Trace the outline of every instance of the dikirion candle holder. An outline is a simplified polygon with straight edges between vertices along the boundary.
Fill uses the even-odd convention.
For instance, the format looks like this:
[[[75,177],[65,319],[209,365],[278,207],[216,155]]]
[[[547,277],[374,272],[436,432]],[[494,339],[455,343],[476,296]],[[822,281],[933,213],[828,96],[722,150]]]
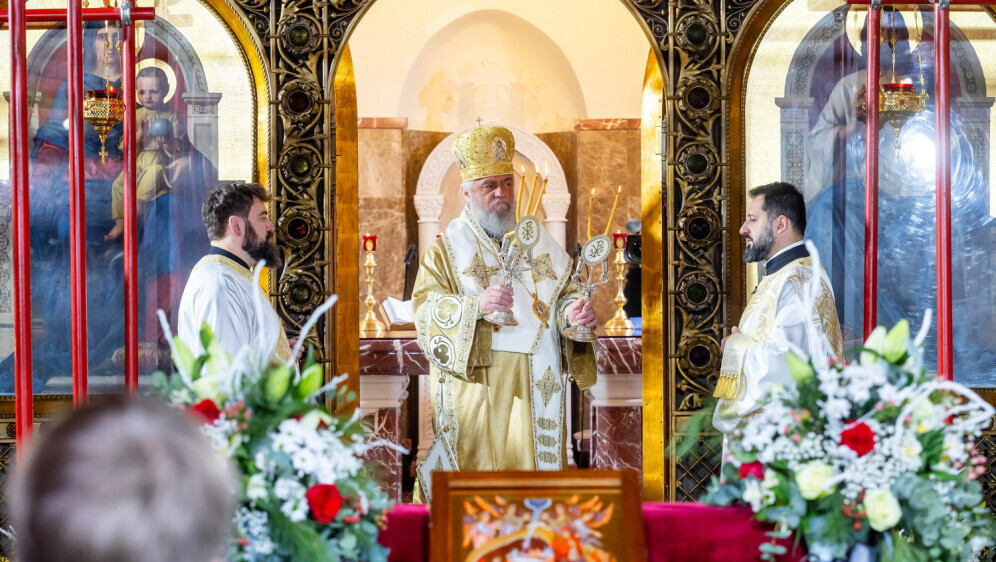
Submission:
[[[590,239],[583,245],[572,280],[576,284],[584,302],[590,302],[591,296],[597,292],[599,287],[609,282],[607,260],[612,248],[611,239],[605,234],[601,234]],[[563,335],[568,339],[579,342],[595,342],[597,337],[593,329],[585,326],[573,324],[564,330]],[[596,269],[600,270],[596,275]]]
[[[503,239],[497,257],[505,288],[512,288],[514,282],[521,279],[523,273],[531,270],[532,264],[532,248],[538,243],[540,236],[540,228],[539,221],[533,216],[529,215],[522,218],[517,225],[516,230],[507,234]],[[519,324],[511,311],[494,311],[484,315],[484,319],[499,326],[515,326]],[[540,301],[533,303],[534,312],[543,320],[543,309],[537,307],[544,304]],[[549,308],[545,312],[545,320],[549,320]],[[520,260],[525,267],[519,265]]]

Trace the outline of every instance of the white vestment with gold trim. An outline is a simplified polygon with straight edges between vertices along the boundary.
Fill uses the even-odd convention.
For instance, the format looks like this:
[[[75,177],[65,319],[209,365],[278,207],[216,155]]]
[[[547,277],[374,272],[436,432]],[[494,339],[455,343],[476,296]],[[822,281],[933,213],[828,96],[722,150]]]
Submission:
[[[430,363],[436,431],[443,434],[456,455],[459,469],[497,470],[528,469],[555,470],[563,467],[565,442],[564,403],[567,382],[563,374],[562,357],[570,362],[572,374],[582,389],[595,383],[594,355],[590,345],[564,344],[559,332],[567,326],[566,307],[579,297],[569,280],[573,265],[569,256],[544,229],[532,253],[536,266],[513,283],[514,301],[512,311],[519,325],[495,329],[479,317],[479,296],[490,284],[502,282],[496,255],[500,250],[465,209],[423,256],[413,295],[417,337]]]
[[[795,387],[784,356],[792,345],[809,354],[814,363],[826,362],[831,358],[825,349],[832,349],[835,357],[843,357],[843,346],[832,289],[825,271],[820,269],[817,279],[811,257],[803,257],[790,262],[776,272],[763,277],[750,299],[738,327],[740,333],[729,336],[724,351],[720,375],[714,395],[719,399],[713,419],[714,427],[725,434],[729,434],[740,425],[744,419],[762,408],[774,384],[788,388]],[[803,291],[808,291],[811,283],[818,283],[811,311],[804,302]]]

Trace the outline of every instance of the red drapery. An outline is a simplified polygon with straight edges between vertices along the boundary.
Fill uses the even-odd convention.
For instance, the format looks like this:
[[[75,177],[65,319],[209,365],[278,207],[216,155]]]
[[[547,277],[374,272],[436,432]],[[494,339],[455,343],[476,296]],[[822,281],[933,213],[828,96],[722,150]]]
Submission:
[[[763,534],[771,528],[753,520],[749,508],[721,508],[692,503],[643,503],[644,541],[647,552],[647,562],[753,562],[759,559],[758,544],[771,540]],[[426,505],[399,504],[387,515],[386,528],[381,531],[380,543],[392,549],[388,562],[428,562],[430,558],[430,514]],[[791,541],[779,541],[790,553],[777,559],[782,562],[801,561],[805,555],[805,549],[801,545],[793,550]]]

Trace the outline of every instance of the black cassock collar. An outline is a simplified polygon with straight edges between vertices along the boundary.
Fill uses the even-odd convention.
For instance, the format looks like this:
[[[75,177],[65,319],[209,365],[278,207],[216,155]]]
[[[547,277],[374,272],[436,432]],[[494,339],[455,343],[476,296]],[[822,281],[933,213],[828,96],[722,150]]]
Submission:
[[[775,273],[788,264],[798,259],[810,256],[810,254],[804,243],[785,251],[768,260],[765,265],[765,275],[770,275]]]

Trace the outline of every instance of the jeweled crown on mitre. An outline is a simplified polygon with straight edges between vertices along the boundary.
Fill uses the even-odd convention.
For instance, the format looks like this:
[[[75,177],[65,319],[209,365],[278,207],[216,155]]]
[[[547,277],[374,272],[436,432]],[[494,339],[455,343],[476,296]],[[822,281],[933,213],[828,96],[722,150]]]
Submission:
[[[509,129],[499,126],[481,126],[463,132],[456,136],[452,144],[452,154],[460,169],[461,177],[463,182],[494,176],[509,174],[513,173],[514,138],[512,133]]]

